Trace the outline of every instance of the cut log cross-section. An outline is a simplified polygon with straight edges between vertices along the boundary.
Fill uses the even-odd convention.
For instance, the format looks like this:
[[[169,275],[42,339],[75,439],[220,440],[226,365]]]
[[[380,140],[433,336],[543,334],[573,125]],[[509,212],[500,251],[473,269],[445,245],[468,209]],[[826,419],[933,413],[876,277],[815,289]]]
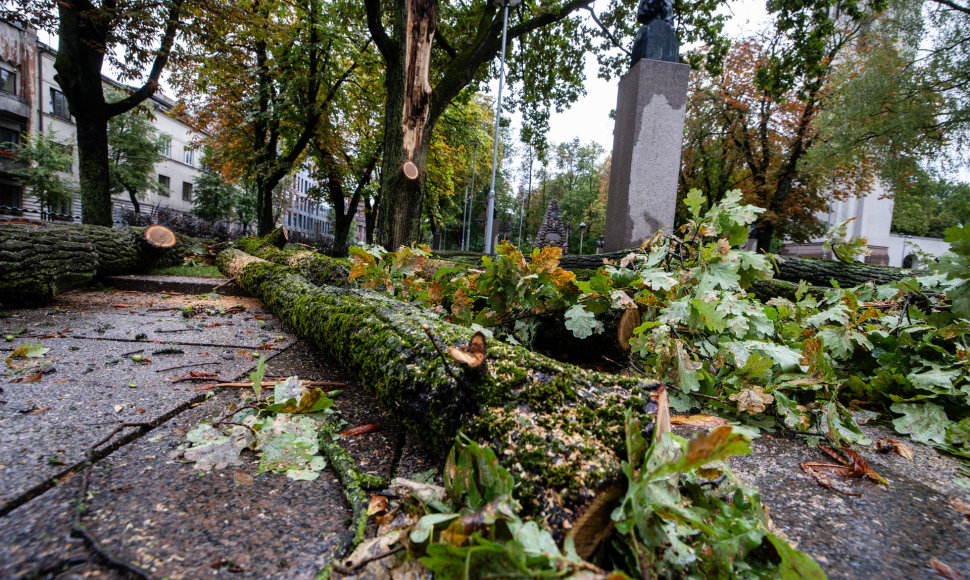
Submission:
[[[166,249],[174,247],[177,242],[177,237],[173,231],[166,227],[155,224],[147,227],[143,233],[143,237],[148,244],[156,248]]]
[[[359,378],[406,427],[443,454],[451,446],[458,431],[493,448],[517,480],[517,496],[528,513],[544,520],[551,529],[567,530],[600,490],[618,478],[624,442],[624,415],[627,410],[644,416],[656,409],[649,396],[655,382],[588,371],[496,340],[472,342],[475,331],[441,321],[433,313],[369,290],[312,285],[294,268],[267,262],[237,250],[225,250],[216,259],[222,273],[236,278],[241,287],[261,300],[294,329]],[[444,353],[451,347],[472,353],[483,347],[487,363],[475,368],[459,363]]]
[[[56,295],[81,286],[101,276],[143,271],[152,267],[180,264],[186,252],[186,245],[177,241],[169,247],[155,247],[151,245],[140,228],[127,228],[115,229],[91,225],[15,224],[0,224],[0,291],[0,304],[15,306],[41,305],[50,302]]]

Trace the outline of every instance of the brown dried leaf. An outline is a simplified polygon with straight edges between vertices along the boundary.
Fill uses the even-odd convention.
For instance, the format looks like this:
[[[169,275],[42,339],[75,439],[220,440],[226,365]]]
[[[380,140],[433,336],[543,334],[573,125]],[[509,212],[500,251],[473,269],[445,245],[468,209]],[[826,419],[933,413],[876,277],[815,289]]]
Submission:
[[[822,486],[836,491],[843,494],[851,496],[860,497],[861,493],[854,492],[844,489],[837,485],[824,473],[816,469],[819,465],[829,465],[825,464],[798,463],[802,470],[815,479],[818,484]]]
[[[372,495],[369,499],[368,507],[366,512],[368,516],[379,515],[385,513],[388,508],[388,501],[387,497],[380,495]]]
[[[484,363],[486,355],[486,344],[484,335],[480,332],[476,332],[470,341],[467,347],[463,348],[453,347],[449,347],[448,353],[455,362],[474,368],[481,366]]]
[[[696,414],[687,416],[673,416],[669,419],[672,425],[688,426],[709,429],[728,424],[727,420],[722,418],[704,414]]]
[[[31,410],[31,411],[25,414],[29,415],[35,415],[39,414],[44,413],[51,410],[51,407],[42,407],[44,408],[39,408]]]
[[[897,440],[889,438],[880,438],[876,443],[874,447],[876,451],[885,453],[890,451],[902,457],[911,461],[914,461],[914,453],[911,447],[904,444]]]
[[[730,395],[729,399],[737,403],[738,412],[746,412],[753,415],[766,411],[766,406],[773,403],[774,399],[773,395],[766,393],[764,388],[758,387],[756,388],[747,388],[743,389],[738,393]]]
[[[960,498],[954,497],[949,500],[950,506],[955,510],[960,513],[970,518],[970,502]]]
[[[350,437],[369,433],[381,430],[381,426],[377,424],[364,424],[366,425],[361,425],[347,429],[338,434],[342,437]]]
[[[962,576],[948,565],[934,557],[930,559],[930,565],[939,576],[948,580],[962,580]]]
[[[658,389],[650,397],[655,398],[657,405],[656,419],[654,433],[654,438],[657,442],[663,434],[671,432],[671,424],[669,402],[669,398],[665,385],[660,385]]]
[[[626,309],[620,320],[617,332],[618,343],[624,351],[629,351],[631,347],[629,341],[633,334],[634,329],[641,325],[641,318],[639,309],[634,307]]]
[[[35,382],[41,379],[43,375],[43,371],[39,371],[35,374],[27,377],[19,377],[8,381],[8,384],[24,383],[31,382]]]

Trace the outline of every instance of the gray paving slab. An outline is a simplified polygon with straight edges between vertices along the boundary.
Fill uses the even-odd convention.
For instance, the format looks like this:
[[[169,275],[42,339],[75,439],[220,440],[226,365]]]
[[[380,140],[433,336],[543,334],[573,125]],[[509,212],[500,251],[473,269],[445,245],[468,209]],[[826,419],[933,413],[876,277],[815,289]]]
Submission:
[[[256,462],[203,475],[199,471],[177,459],[186,432],[203,419],[219,415],[236,393],[223,393],[183,413],[101,460],[92,471],[88,512],[82,521],[112,555],[149,571],[153,577],[177,579],[212,578],[312,578],[342,542],[346,532],[345,519],[351,515],[334,474],[325,471],[316,481],[291,481],[278,474],[256,474]],[[80,477],[76,476],[0,518],[0,578],[28,578],[74,558],[86,559],[91,553],[69,534]],[[112,571],[87,562],[75,573],[94,578],[116,577]]]
[[[335,475],[328,469],[315,482],[296,482],[275,474],[256,475],[256,462],[202,476],[191,465],[180,462],[178,446],[199,420],[220,415],[239,391],[203,392],[191,390],[199,383],[174,383],[170,379],[189,370],[217,372],[226,378],[247,374],[253,365],[249,357],[254,349],[218,344],[159,343],[108,338],[86,332],[115,317],[126,327],[144,326],[146,309],[200,303],[197,297],[109,292],[83,292],[62,296],[48,309],[2,311],[0,333],[27,328],[27,337],[0,345],[8,351],[25,339],[50,348],[42,363],[47,370],[37,382],[9,384],[3,378],[0,408],[0,492],[7,503],[0,513],[0,578],[121,578],[118,573],[102,565],[70,531],[80,477],[68,468],[82,462],[89,445],[101,439],[122,421],[156,422],[151,430],[130,429],[102,454],[93,471],[85,524],[115,556],[148,569],[155,578],[312,578],[347,538],[350,512]],[[285,337],[268,352],[267,374],[346,382],[335,405],[346,425],[378,424],[380,431],[340,440],[364,471],[388,478],[416,466],[426,469],[438,463],[407,438],[399,424],[382,411],[373,396],[327,361],[317,350],[277,326],[273,333]],[[265,324],[280,324],[256,302],[243,300],[247,308],[242,323],[256,334]],[[83,329],[90,338],[60,337],[64,328]],[[138,349],[153,362],[146,364],[132,361],[129,354]],[[160,373],[154,372],[177,364],[205,364]],[[181,348],[181,354],[152,354],[162,348]],[[239,299],[223,298],[219,301],[227,307]],[[206,328],[204,339],[215,336]]]
[[[169,292],[173,291],[198,294],[209,292],[217,289],[220,294],[237,296],[246,294],[235,282],[224,278],[202,278],[183,276],[151,275],[138,274],[138,275],[107,276],[103,281],[106,286],[121,290],[135,290],[145,292]]]
[[[8,316],[0,320],[0,335],[21,333],[28,339],[60,334],[70,337],[192,344],[224,345],[245,348],[281,349],[292,344],[295,337],[283,331],[282,324],[253,299],[244,297],[167,294],[144,292],[76,292],[62,295],[51,308],[7,311]],[[182,314],[191,308],[191,315],[187,317]]]
[[[192,371],[219,373],[221,377],[232,380],[250,371],[254,364],[250,359],[234,351],[220,347],[142,344],[130,342],[66,339],[45,339],[38,342],[51,349],[43,359],[45,368],[53,369],[37,381],[14,384],[4,381],[0,410],[0,513],[32,489],[78,465],[85,457],[89,446],[104,437],[118,422],[157,422],[173,415],[204,396],[202,392],[194,390],[201,382],[173,382],[174,378]],[[147,364],[134,362],[126,354],[138,350],[152,362]],[[153,350],[176,347],[182,355],[153,355]],[[157,371],[176,365],[199,365],[165,372]]]
[[[966,578],[970,578],[970,519],[956,511],[949,503],[952,497],[970,500],[970,490],[959,482],[970,482],[958,473],[959,462],[924,445],[905,440],[915,452],[915,462],[893,454],[884,454],[860,447],[859,452],[876,472],[890,481],[893,487],[886,487],[865,479],[839,479],[838,483],[862,497],[847,496],[820,486],[799,468],[798,462],[830,462],[830,458],[817,449],[809,449],[801,440],[778,435],[762,437],[753,441],[753,454],[731,459],[732,468],[744,481],[757,487],[775,525],[820,563],[830,578],[907,578],[936,577],[929,560],[936,558]],[[901,438],[888,429],[863,427],[865,434],[874,441],[881,437]]]

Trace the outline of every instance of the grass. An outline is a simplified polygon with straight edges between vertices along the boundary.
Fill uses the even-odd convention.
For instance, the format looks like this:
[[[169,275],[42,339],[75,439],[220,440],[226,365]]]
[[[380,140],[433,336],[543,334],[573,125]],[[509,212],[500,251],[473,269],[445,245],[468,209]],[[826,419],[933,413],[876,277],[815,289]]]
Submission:
[[[219,278],[223,276],[215,266],[202,263],[204,264],[187,264],[153,269],[148,273],[159,275],[184,276],[211,278]]]

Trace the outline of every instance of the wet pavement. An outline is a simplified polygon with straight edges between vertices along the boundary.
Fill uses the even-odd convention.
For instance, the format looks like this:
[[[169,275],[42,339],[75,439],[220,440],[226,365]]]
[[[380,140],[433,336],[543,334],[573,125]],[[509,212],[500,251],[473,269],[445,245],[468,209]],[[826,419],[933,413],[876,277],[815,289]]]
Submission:
[[[380,431],[341,440],[363,471],[388,478],[434,467],[433,461],[378,406],[374,399],[281,325],[258,301],[243,297],[107,290],[65,294],[48,308],[0,311],[0,336],[14,335],[14,340],[0,342],[1,357],[27,341],[51,349],[38,359],[16,360],[32,368],[2,377],[0,397],[0,578],[120,578],[121,574],[98,563],[82,540],[70,536],[83,466],[90,448],[123,423],[145,423],[150,427],[126,427],[95,455],[83,523],[106,552],[159,578],[313,578],[346,540],[351,512],[335,474],[328,468],[316,481],[293,481],[275,473],[256,475],[256,462],[203,474],[182,460],[179,447],[199,421],[220,416],[239,396],[238,391],[205,389],[214,379],[243,379],[255,367],[254,356],[267,357],[267,376],[299,376],[306,379],[346,382],[335,404],[347,425],[378,424]],[[192,372],[219,374],[213,378],[191,377]],[[9,383],[19,377],[38,378],[31,382]]]
[[[16,359],[16,364],[30,366],[16,374],[7,366],[0,389],[0,578],[122,578],[121,574],[101,564],[82,540],[70,535],[82,478],[79,472],[91,448],[124,422],[148,425],[127,428],[96,450],[82,522],[105,551],[160,578],[313,578],[346,540],[351,512],[335,474],[328,467],[316,481],[293,481],[273,473],[257,475],[254,461],[203,475],[180,457],[186,433],[204,419],[220,416],[239,396],[239,391],[202,389],[215,378],[193,377],[188,373],[218,373],[218,379],[235,380],[247,376],[260,352],[267,358],[267,375],[345,382],[335,403],[346,426],[377,424],[380,430],[340,441],[364,471],[385,477],[407,476],[436,467],[434,460],[380,408],[369,393],[286,328],[260,302],[246,297],[181,294],[155,286],[152,291],[106,290],[67,293],[42,309],[0,310],[0,338],[2,358],[27,341],[51,349],[38,359]],[[959,463],[914,442],[915,461],[862,449],[862,456],[894,486],[889,488],[861,479],[842,483],[863,496],[851,498],[823,488],[799,469],[798,462],[827,460],[799,440],[776,434],[754,440],[754,454],[731,460],[737,475],[759,489],[776,527],[816,558],[832,578],[892,578],[937,577],[929,561],[934,558],[970,580],[970,518],[956,511],[954,500],[970,501],[970,479],[958,474]],[[865,427],[870,439],[894,435],[889,431]],[[9,382],[18,378],[37,378],[31,382]]]

